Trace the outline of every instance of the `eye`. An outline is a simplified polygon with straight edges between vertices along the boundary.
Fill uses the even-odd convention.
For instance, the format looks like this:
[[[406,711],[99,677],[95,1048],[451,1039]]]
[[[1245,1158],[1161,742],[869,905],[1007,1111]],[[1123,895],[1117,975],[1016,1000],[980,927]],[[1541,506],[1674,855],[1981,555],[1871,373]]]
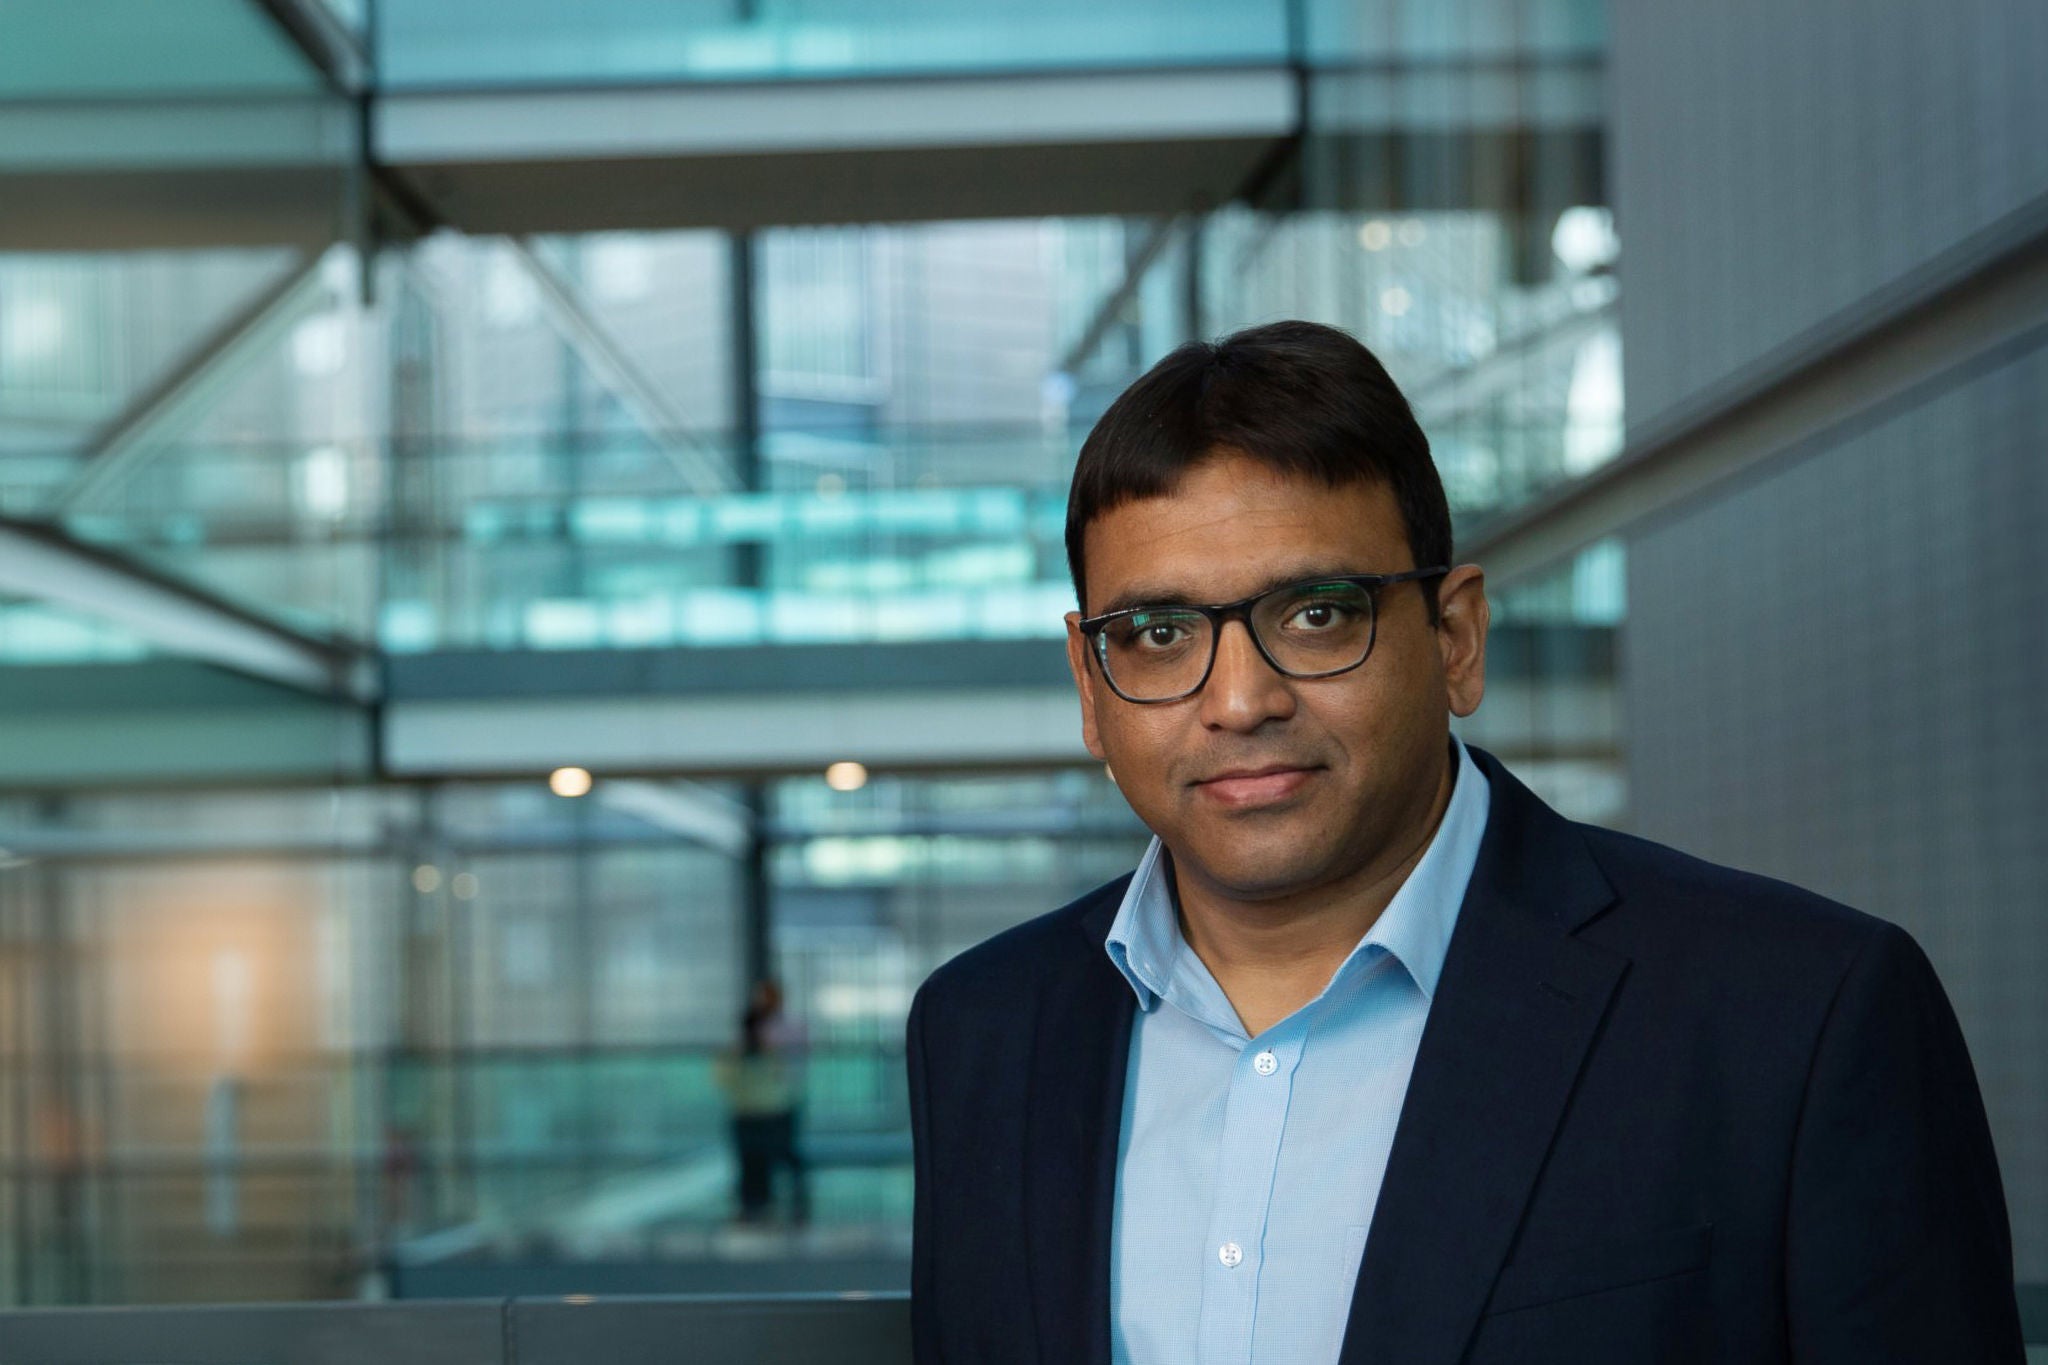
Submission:
[[[1163,650],[1171,648],[1185,640],[1189,633],[1185,624],[1173,618],[1138,619],[1133,620],[1132,647],[1142,650]]]
[[[1312,603],[1297,608],[1286,624],[1291,628],[1312,630],[1327,628],[1337,622],[1338,610],[1330,603]]]
[[[1111,642],[1117,650],[1129,653],[1161,654],[1176,651],[1186,646],[1195,636],[1195,627],[1201,618],[1190,618],[1182,613],[1141,612],[1126,618],[1110,631]]]
[[[1361,614],[1358,603],[1348,600],[1348,594],[1342,598],[1335,596],[1315,596],[1293,602],[1282,618],[1282,629],[1298,633],[1316,633],[1342,629],[1357,621]]]

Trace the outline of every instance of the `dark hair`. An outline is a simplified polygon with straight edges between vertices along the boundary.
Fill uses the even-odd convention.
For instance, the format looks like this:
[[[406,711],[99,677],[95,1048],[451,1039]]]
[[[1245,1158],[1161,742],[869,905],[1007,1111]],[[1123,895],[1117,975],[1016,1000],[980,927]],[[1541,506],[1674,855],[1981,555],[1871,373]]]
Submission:
[[[751,1003],[743,1010],[740,1029],[742,1055],[749,1056],[759,1055],[766,1050],[766,1026],[773,1012]]]
[[[1082,611],[1086,611],[1083,536],[1091,520],[1128,502],[1169,493],[1186,471],[1219,452],[1242,453],[1281,473],[1320,480],[1333,487],[1367,480],[1387,484],[1395,498],[1416,568],[1452,564],[1452,533],[1448,504],[1425,436],[1402,395],[1372,352],[1343,330],[1304,321],[1284,321],[1243,330],[1215,342],[1187,342],[1164,358],[1113,401],[1082,445],[1071,486],[1065,532],[1068,563]],[[1433,580],[1423,585],[1432,621],[1438,608]]]

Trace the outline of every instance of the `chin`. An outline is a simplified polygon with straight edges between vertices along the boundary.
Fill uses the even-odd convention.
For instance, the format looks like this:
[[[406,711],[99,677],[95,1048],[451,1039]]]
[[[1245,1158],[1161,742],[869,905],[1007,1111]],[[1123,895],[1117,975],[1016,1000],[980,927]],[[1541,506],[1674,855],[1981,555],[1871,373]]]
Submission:
[[[1325,860],[1268,847],[1201,863],[1198,872],[1208,882],[1234,901],[1254,902],[1281,898],[1316,885]]]

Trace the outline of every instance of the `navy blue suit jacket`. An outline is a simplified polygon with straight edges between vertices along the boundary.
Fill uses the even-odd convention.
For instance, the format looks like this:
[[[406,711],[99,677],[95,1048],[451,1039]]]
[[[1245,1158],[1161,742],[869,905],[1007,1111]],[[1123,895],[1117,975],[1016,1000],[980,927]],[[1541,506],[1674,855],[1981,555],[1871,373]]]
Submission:
[[[1978,1087],[1955,1018],[1926,958],[1903,930],[1808,893],[1558,816],[1481,750],[1471,751],[1493,786],[1490,820],[1416,1060],[1350,1307],[1343,1365],[1722,1363],[2014,1365],[2022,1360],[2006,1209]],[[912,1313],[919,1365],[1007,1362],[1108,1365],[1111,1231],[1121,1110],[1135,1000],[1102,947],[1127,877],[976,947],[938,970],[916,996],[907,1035],[917,1179]]]

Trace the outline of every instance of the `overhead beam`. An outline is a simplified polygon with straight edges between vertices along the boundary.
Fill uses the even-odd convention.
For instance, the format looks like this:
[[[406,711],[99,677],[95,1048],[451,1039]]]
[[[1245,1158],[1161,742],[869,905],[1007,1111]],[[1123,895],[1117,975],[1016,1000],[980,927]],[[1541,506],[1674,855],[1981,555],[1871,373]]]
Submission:
[[[251,0],[258,10],[264,13],[337,94],[353,96],[369,87],[371,63],[359,39],[322,0]]]
[[[599,776],[683,773],[705,778],[814,773],[842,758],[896,771],[1068,766],[1090,761],[1082,745],[1071,686],[973,689],[903,689],[750,695],[589,697],[585,696],[393,701],[385,709],[385,771],[397,778],[527,777],[563,765],[583,766]]]
[[[877,772],[930,775],[966,772],[1031,771],[1090,766],[1071,686],[873,691],[816,690],[766,694],[518,697],[388,701],[385,706],[383,773],[397,780],[527,780],[572,763],[596,773],[599,792],[652,775],[682,774],[705,780],[816,776],[832,761],[854,760]],[[1536,682],[1518,679],[1489,684],[1487,706],[1463,728],[1469,736],[1505,757],[1609,761],[1615,756],[1615,688],[1611,678]],[[693,817],[684,833],[701,840]]]
[[[1593,542],[1672,513],[1740,475],[1838,440],[1843,430],[1913,406],[1948,383],[1952,373],[2048,342],[2048,197],[2044,195],[1758,361],[1636,434],[1617,460],[1474,532],[1464,554],[1485,566],[1494,584],[1509,584],[1557,566]]]
[[[1077,214],[1147,215],[1227,200],[1295,128],[1296,80],[1286,67],[1219,68],[702,83],[617,89],[388,91],[374,102],[375,159],[409,182],[440,219],[475,234],[702,227],[740,230],[774,225]]]
[[[607,390],[620,400],[690,491],[708,496],[734,490],[731,470],[689,429],[685,415],[647,375],[601,321],[584,304],[574,285],[540,256],[526,239],[512,238],[505,247],[534,284],[551,321]]]
[[[183,425],[197,418],[243,371],[259,352],[287,328],[312,311],[321,298],[318,254],[301,254],[273,282],[194,343],[160,377],[103,426],[79,454],[79,470],[54,499],[48,511],[55,517],[77,510],[127,477]]]
[[[1010,74],[971,72],[892,79],[879,77],[648,86],[385,92],[377,102],[378,149],[383,160],[406,166],[520,163],[564,157],[591,159],[784,154],[824,150],[917,149],[1285,136],[1294,129],[1297,97],[1292,73],[1284,66],[1251,66]]]
[[[833,761],[856,760],[877,771],[949,771],[1087,766],[1073,686],[1057,638],[978,641],[968,650],[955,641],[684,647],[645,651],[454,652],[393,657],[384,704],[384,771],[405,779],[535,778],[565,764],[588,768],[604,793],[624,778],[681,775],[702,779],[818,775]],[[1612,753],[1612,633],[1601,628],[1498,627],[1491,642],[1488,702],[1467,731],[1496,752],[1564,754]]]
[[[0,518],[0,594],[48,603],[121,627],[164,653],[197,659],[316,694],[368,701],[374,692],[375,670],[363,651],[342,642],[314,640],[212,594],[95,547],[84,545],[47,526]]]
[[[595,788],[596,799],[607,808],[633,816],[644,823],[734,859],[748,855],[754,847],[757,837],[755,813],[747,806],[731,800],[705,786],[685,780],[661,781],[622,779],[605,781]]]
[[[1188,219],[1187,214],[1173,214],[1157,220],[1137,252],[1128,263],[1121,279],[1102,299],[1075,340],[1063,354],[1055,369],[1056,374],[1076,375],[1114,326],[1122,321],[1152,268]]]
[[[1519,207],[1523,189],[1542,192],[1541,211],[1600,200],[1601,69],[1597,57],[1383,62],[1357,72],[1274,62],[1200,68],[955,74],[574,88],[348,90],[347,54],[324,56],[320,0],[261,0],[310,59],[342,73],[317,92],[138,103],[14,102],[0,180],[0,245],[45,250],[272,242],[319,244],[358,230],[367,211],[398,237],[446,224],[477,235],[1070,215],[1158,216],[1292,188],[1305,104],[1312,104],[1318,204],[1393,209]],[[1527,163],[1542,168],[1530,183],[1486,169]]]

